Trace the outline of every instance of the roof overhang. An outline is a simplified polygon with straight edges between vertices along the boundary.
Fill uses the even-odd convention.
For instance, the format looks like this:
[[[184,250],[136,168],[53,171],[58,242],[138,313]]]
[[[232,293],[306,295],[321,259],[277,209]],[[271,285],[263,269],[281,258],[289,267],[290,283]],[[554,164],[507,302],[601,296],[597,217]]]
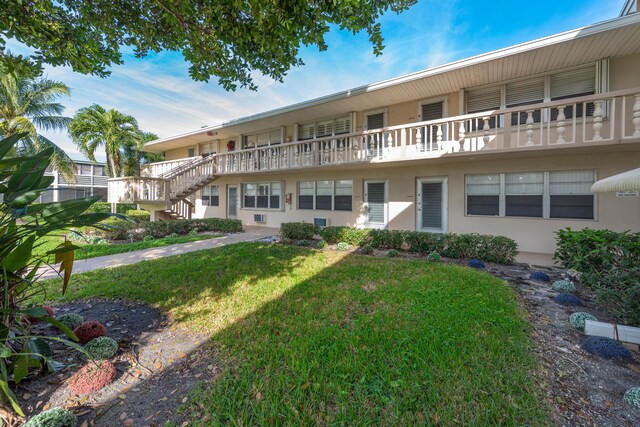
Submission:
[[[612,58],[634,54],[640,52],[640,13],[635,13],[599,23],[449,63],[391,79],[355,88],[254,115],[244,117],[170,137],[159,139],[146,145],[145,151],[158,152],[223,139],[235,137],[239,135],[345,113],[366,110],[413,100],[424,99],[458,91],[465,88],[504,81],[597,61],[606,58]]]

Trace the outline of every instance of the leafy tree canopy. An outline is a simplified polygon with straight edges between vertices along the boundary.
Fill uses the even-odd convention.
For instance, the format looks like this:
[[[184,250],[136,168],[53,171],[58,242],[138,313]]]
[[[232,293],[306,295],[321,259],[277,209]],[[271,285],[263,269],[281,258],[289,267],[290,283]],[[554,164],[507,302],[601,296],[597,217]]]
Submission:
[[[13,39],[36,50],[28,60],[31,69],[37,71],[46,63],[56,66],[66,65],[81,73],[104,77],[109,75],[108,66],[122,63],[121,47],[132,46],[137,57],[143,57],[150,52],[180,51],[190,64],[189,73],[194,80],[207,81],[214,75],[226,90],[235,90],[238,86],[256,89],[251,73],[259,72],[281,82],[291,67],[304,65],[298,56],[301,45],[316,45],[321,50],[327,49],[324,37],[332,24],[355,34],[366,30],[376,55],[382,53],[383,43],[378,17],[390,9],[398,14],[413,5],[417,0],[196,0],[4,0],[0,12],[0,63],[10,69],[25,67],[25,59],[12,55],[6,49],[6,40]]]

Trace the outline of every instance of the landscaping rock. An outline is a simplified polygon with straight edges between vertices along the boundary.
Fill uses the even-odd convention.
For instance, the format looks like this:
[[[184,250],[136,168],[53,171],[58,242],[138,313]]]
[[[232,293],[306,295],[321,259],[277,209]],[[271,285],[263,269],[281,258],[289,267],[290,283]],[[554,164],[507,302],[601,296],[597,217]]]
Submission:
[[[547,273],[540,271],[535,271],[530,274],[530,279],[532,280],[546,282],[550,282],[550,277]]]
[[[477,269],[483,269],[486,267],[485,266],[484,262],[478,259],[472,259],[468,261],[467,265],[472,268]]]
[[[595,336],[590,336],[582,344],[582,349],[592,354],[608,359],[612,359],[624,361],[629,361],[633,360],[632,353],[619,342],[610,338]]]
[[[572,294],[566,293],[561,293],[556,296],[554,300],[559,304],[565,306],[583,306],[584,304],[580,298]]]

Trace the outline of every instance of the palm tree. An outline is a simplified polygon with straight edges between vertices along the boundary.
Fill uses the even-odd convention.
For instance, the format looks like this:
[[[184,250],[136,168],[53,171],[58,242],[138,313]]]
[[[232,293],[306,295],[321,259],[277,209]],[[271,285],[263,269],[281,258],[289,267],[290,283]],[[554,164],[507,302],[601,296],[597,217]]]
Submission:
[[[124,157],[124,176],[140,176],[141,168],[146,164],[164,160],[164,156],[160,154],[150,153],[142,151],[145,145],[149,142],[160,138],[155,133],[140,131],[136,140],[125,146],[123,151]]]
[[[75,115],[69,126],[69,135],[82,153],[92,161],[96,161],[95,156],[96,149],[103,147],[106,154],[107,171],[110,177],[114,178],[119,176],[124,172],[123,163],[123,149],[138,140],[140,132],[135,118],[121,113],[114,109],[107,110],[99,105],[95,104],[91,106],[80,109]]]
[[[64,151],[43,135],[38,134],[38,129],[45,130],[65,130],[72,119],[62,116],[64,106],[57,100],[63,96],[69,96],[70,90],[65,84],[45,78],[38,78],[34,79],[21,76],[14,73],[0,73],[0,135],[7,137],[22,132],[27,133],[28,137],[23,139],[18,147],[18,151],[25,155],[31,155],[50,147],[54,149],[51,164],[55,167],[67,178],[72,179],[75,172],[75,167],[72,160]]]

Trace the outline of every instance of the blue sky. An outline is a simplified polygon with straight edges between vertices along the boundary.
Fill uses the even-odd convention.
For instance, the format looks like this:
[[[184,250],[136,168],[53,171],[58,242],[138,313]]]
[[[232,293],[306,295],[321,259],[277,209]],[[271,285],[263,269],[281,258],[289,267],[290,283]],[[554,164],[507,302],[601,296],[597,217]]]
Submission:
[[[242,90],[226,93],[213,78],[209,83],[193,82],[188,75],[187,66],[179,53],[165,52],[138,59],[129,54],[125,54],[125,65],[113,67],[111,77],[104,79],[78,74],[65,67],[46,68],[47,77],[64,82],[71,88],[71,97],[62,101],[66,108],[65,115],[71,116],[80,108],[96,103],[135,116],[141,128],[164,137],[283,106],[408,73],[616,17],[622,6],[623,0],[598,1],[584,0],[517,2],[500,0],[486,1],[449,1],[421,0],[409,10],[399,15],[389,13],[380,20],[385,41],[383,56],[375,57],[365,33],[354,35],[334,29],[325,37],[330,49],[320,53],[316,47],[304,48],[300,55],[307,65],[291,70],[282,84],[259,75],[254,77],[259,87],[257,92]],[[45,133],[75,159],[83,158],[65,133]],[[15,52],[26,52],[21,46],[9,42],[9,48]]]

